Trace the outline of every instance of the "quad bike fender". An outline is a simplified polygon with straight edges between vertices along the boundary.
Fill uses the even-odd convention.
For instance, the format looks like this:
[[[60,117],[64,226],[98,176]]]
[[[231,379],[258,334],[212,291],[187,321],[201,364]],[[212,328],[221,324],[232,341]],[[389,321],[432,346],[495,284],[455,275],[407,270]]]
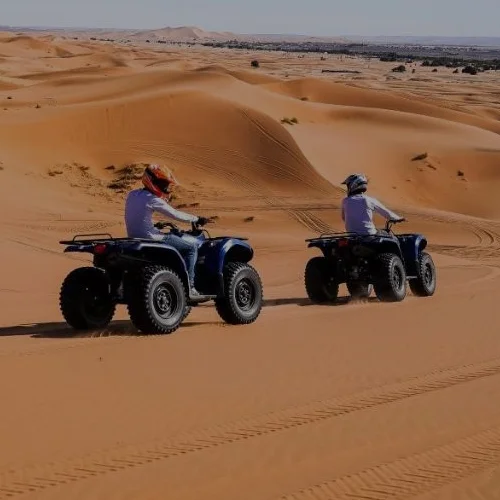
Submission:
[[[245,241],[233,238],[226,238],[212,243],[210,249],[205,255],[204,264],[208,272],[217,278],[219,291],[219,295],[224,295],[224,278],[223,274],[225,265],[230,262],[238,262],[247,263],[253,258],[254,252],[253,248]]]
[[[308,243],[307,248],[318,248],[322,253],[325,257],[327,256],[332,247],[332,242],[327,240],[313,240]]]
[[[400,245],[397,240],[393,239],[386,238],[382,238],[371,247],[376,251],[377,254],[391,253],[395,254],[403,260],[404,260],[404,255]]]
[[[186,263],[179,251],[171,246],[153,244],[141,242],[135,242],[123,248],[125,250],[121,253],[120,258],[140,265],[149,264],[154,264],[166,266],[176,272],[187,288],[189,286],[188,279],[188,275]]]
[[[247,263],[253,258],[254,252],[251,246],[244,241],[231,238],[227,238],[216,242],[211,246],[210,251],[206,253],[205,260],[205,265],[209,271],[215,274],[219,274],[223,272],[224,266],[229,262],[234,262],[234,261]]]
[[[417,276],[419,258],[422,251],[426,248],[428,243],[424,235],[417,234],[412,235],[402,235],[398,237],[400,243],[401,251],[402,252],[408,278],[412,278]]]

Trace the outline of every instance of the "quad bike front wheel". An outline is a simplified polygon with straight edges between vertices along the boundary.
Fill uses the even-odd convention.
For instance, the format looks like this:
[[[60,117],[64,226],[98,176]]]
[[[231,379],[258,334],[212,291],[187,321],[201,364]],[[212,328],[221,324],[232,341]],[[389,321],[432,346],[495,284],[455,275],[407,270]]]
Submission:
[[[334,278],[327,261],[324,257],[314,257],[307,262],[305,273],[305,286],[308,297],[312,302],[320,304],[325,303],[332,303],[336,301],[339,293],[339,284]]]
[[[104,270],[93,267],[82,267],[69,272],[61,287],[59,301],[62,314],[67,323],[74,329],[79,330],[97,329],[106,327],[114,316],[116,305],[111,294],[110,280]]]
[[[231,262],[225,266],[224,273],[224,295],[215,300],[216,309],[219,315],[226,323],[233,324],[248,324],[254,322],[260,314],[262,308],[263,292],[260,276],[254,268],[248,264]]]
[[[186,302],[186,291],[181,279],[173,270],[163,266],[148,266],[141,269],[134,278],[134,288],[130,287],[128,298],[128,310],[132,322],[139,331],[146,334],[169,334],[177,330],[189,312]]]
[[[401,302],[406,296],[406,273],[403,263],[398,255],[390,253],[385,253],[378,256],[375,263],[375,274],[374,287],[375,293],[378,299],[383,302]]]
[[[409,281],[410,288],[413,294],[420,297],[425,297],[432,296],[435,291],[437,282],[436,269],[432,257],[426,252],[421,252],[418,262],[417,269],[417,278],[411,279]]]

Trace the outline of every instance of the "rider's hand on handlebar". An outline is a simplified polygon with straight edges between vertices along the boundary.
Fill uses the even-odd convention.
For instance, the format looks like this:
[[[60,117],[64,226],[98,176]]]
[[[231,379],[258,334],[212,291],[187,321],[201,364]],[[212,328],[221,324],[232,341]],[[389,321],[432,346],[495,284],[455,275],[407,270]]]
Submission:
[[[201,226],[203,226],[209,223],[215,222],[213,217],[208,217],[208,218],[200,216],[197,221],[196,223]]]

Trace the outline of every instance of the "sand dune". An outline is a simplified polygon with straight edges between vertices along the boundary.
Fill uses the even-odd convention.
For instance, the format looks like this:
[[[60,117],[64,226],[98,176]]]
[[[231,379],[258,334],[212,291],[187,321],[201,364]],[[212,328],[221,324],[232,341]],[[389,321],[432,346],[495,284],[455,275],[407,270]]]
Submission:
[[[0,277],[0,391],[3,425],[0,430],[0,498],[57,499],[244,499],[451,498],[495,498],[500,482],[498,471],[500,420],[497,401],[500,351],[498,310],[500,274],[500,131],[497,76],[482,74],[473,80],[419,70],[418,78],[388,79],[388,64],[336,59],[319,62],[314,57],[178,48],[63,39],[61,33],[39,36],[0,34]],[[174,203],[198,214],[219,216],[210,233],[247,236],[255,249],[255,264],[264,282],[265,304],[258,322],[242,328],[221,323],[211,304],[197,307],[173,336],[137,336],[123,308],[107,330],[75,334],[63,323],[58,307],[59,284],[70,270],[88,264],[88,257],[64,255],[58,241],[82,233],[124,234],[123,203],[127,190],[140,185],[141,164],[167,162],[183,182]],[[316,252],[307,249],[304,240],[323,231],[340,230],[341,180],[354,170],[368,173],[371,193],[409,219],[401,231],[425,233],[438,270],[438,292],[428,300],[409,295],[400,305],[342,299],[338,306],[322,307],[308,303],[303,284],[304,265]],[[359,68],[364,78],[320,75],[318,65]],[[213,35],[187,28],[168,36],[208,37]],[[255,57],[264,62],[258,70],[249,65]],[[166,36],[163,29],[149,35]]]
[[[17,88],[17,85],[8,81],[6,81],[2,79],[0,79],[0,91],[11,90]]]
[[[172,92],[165,98],[124,99],[116,102],[79,109],[50,110],[51,129],[46,128],[47,119],[42,114],[38,120],[20,124],[12,123],[2,134],[4,144],[18,151],[19,161],[26,162],[42,161],[37,150],[46,148],[51,152],[46,161],[56,158],[61,162],[71,154],[80,158],[92,158],[94,162],[105,166],[114,158],[124,162],[134,160],[134,156],[150,160],[159,158],[178,165],[188,180],[196,177],[196,168],[213,176],[225,178],[229,185],[240,184],[243,191],[250,189],[251,184],[256,184],[263,190],[267,188],[278,193],[294,193],[298,182],[307,196],[309,188],[327,193],[331,190],[302,154],[287,130],[270,118],[255,111],[245,109],[195,91]],[[33,137],[32,150],[22,150],[21,145],[26,134]],[[225,133],[212,126],[215,117],[224,123]],[[136,119],[144,113],[144,120]]]
[[[207,39],[226,39],[235,37],[234,33],[226,32],[221,32],[207,31],[197,27],[191,26],[184,26],[180,27],[168,27],[155,30],[149,30],[132,35],[131,38],[136,39],[148,39],[153,40],[157,39],[180,40]]]
[[[296,81],[276,84],[271,84],[270,88],[275,91],[282,92],[295,97],[306,97],[310,100],[330,104],[334,104],[367,108],[377,108],[401,111],[465,123],[490,130],[496,133],[500,133],[500,124],[492,120],[486,120],[464,113],[460,113],[428,104],[424,100],[420,101],[412,100],[394,96],[387,92],[355,88],[328,82],[320,82],[307,78]]]
[[[496,134],[457,123],[400,112],[353,107],[316,107],[299,101],[284,100],[218,73],[187,74],[159,72],[132,77],[126,76],[94,80],[61,80],[61,102],[77,100],[80,106],[67,106],[39,112],[39,119],[29,124],[11,124],[4,132],[5,141],[13,145],[27,134],[35,136],[41,145],[52,144],[51,155],[63,163],[70,152],[79,154],[80,161],[92,161],[103,167],[114,160],[112,156],[102,157],[103,151],[112,150],[125,162],[132,161],[139,152],[183,165],[189,177],[194,176],[194,166],[218,177],[240,175],[263,187],[292,195],[300,184],[301,196],[309,195],[308,188],[314,185],[325,194],[332,192],[317,172],[335,185],[352,169],[363,169],[374,178],[374,187],[381,190],[387,200],[485,216],[498,217],[500,208],[494,197],[487,202],[485,211],[483,198],[477,196],[477,190],[484,188],[480,183],[470,186],[471,176],[479,182],[482,177],[474,165],[478,162],[448,161],[450,151],[456,150],[458,144],[468,159],[478,149],[493,150],[498,142]],[[283,127],[279,121],[287,110],[299,118],[299,126]],[[370,138],[362,140],[362,148],[356,147],[368,125],[377,128]],[[19,149],[25,161],[31,161],[34,153],[41,160],[38,152]],[[215,115],[223,125],[224,133],[210,127]],[[424,161],[411,161],[423,151],[429,151],[430,156]],[[424,193],[415,192],[414,183],[429,184]],[[370,159],[376,156],[386,162],[383,169]],[[48,112],[52,126],[48,131],[34,131],[46,126]],[[304,156],[300,147],[314,160],[312,166]],[[134,118],[142,111],[148,119],[143,121]],[[81,101],[94,102],[82,109]],[[485,182],[490,184],[497,179],[488,178]],[[468,176],[457,176],[460,169]],[[28,96],[32,91],[32,87],[24,90]],[[79,136],[77,130],[87,131]]]
[[[67,57],[72,55],[73,53],[55,44],[51,43],[51,40],[46,38],[44,39],[35,38],[30,36],[13,36],[0,39],[0,50],[5,54],[12,56],[32,56],[36,54],[41,55],[40,53],[52,55],[56,57]]]

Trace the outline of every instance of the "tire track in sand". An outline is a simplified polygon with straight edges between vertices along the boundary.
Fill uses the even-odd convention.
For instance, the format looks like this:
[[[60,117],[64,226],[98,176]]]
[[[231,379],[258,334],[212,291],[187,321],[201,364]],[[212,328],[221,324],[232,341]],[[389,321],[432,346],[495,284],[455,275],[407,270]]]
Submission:
[[[453,483],[492,467],[497,467],[500,459],[500,425],[459,440],[413,455],[366,469],[357,473],[343,476],[302,489],[296,492],[278,497],[282,500],[373,500],[408,499]]]
[[[332,228],[320,218],[314,215],[310,212],[306,210],[288,209],[290,210],[286,210],[293,218],[308,229],[314,232],[321,233],[319,234],[328,232],[332,230]]]
[[[190,150],[190,154],[189,159],[184,153],[177,150],[177,145],[171,144],[168,150],[168,154],[170,158],[181,163],[188,163],[193,167],[212,174],[225,178],[232,183],[239,186],[244,190],[262,198],[263,203],[271,208],[276,208],[282,210],[289,215],[296,221],[311,231],[318,233],[326,232],[331,230],[330,226],[318,217],[305,210],[297,210],[292,207],[286,207],[281,204],[278,199],[271,190],[267,189],[241,173],[236,174],[228,170],[220,169],[217,165],[213,165],[205,155],[201,154],[199,155],[196,150]],[[134,147],[138,152],[145,153],[151,145],[147,147],[143,144]],[[160,152],[167,154],[164,144],[158,146]]]
[[[380,386],[353,395],[323,400],[300,406],[290,408],[253,418],[249,418],[230,424],[209,428],[171,439],[107,450],[57,463],[52,463],[8,472],[0,476],[0,499],[5,499],[31,492],[41,491],[53,487],[81,481],[95,477],[193,453],[211,449],[302,427],[372,408],[379,407],[420,395],[448,388],[472,381],[500,374],[500,357],[492,360],[449,369],[440,370],[401,382]],[[379,500],[377,496],[366,497],[371,500]],[[323,485],[312,487],[320,490]],[[429,474],[427,480],[436,477]],[[500,433],[494,436],[500,440]],[[330,498],[324,495],[317,498]],[[302,491],[294,495],[303,495]],[[500,441],[498,455],[500,457]],[[387,492],[392,491],[388,486]],[[386,496],[379,499],[391,498]]]
[[[466,259],[475,260],[486,261],[490,262],[495,259],[500,259],[500,225],[498,222],[481,220],[473,217],[463,216],[450,213],[439,213],[415,212],[407,211],[406,214],[426,221],[456,225],[462,228],[468,233],[472,234],[476,241],[474,244],[443,244],[429,243],[428,247],[431,251],[442,254]]]

